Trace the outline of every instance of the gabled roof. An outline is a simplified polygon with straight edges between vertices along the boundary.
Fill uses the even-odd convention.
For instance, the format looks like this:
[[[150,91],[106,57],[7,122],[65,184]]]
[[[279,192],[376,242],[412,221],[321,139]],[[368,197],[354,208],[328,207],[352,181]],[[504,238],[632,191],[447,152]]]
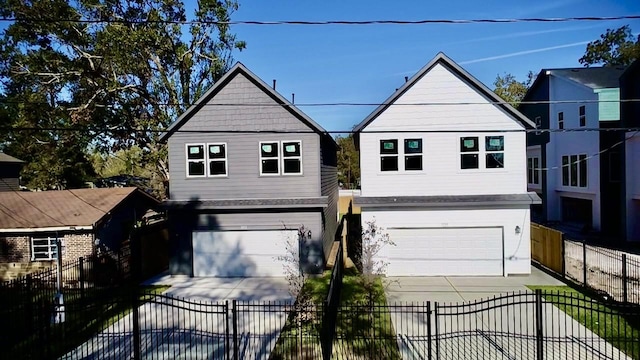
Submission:
[[[23,163],[25,162],[16,158],[6,154],[2,152],[0,152],[0,162],[7,163]]]
[[[444,66],[465,81],[489,101],[497,103],[495,106],[499,107],[526,128],[534,128],[535,124],[512,106],[506,102],[473,76],[444,54],[440,52],[428,63],[407,81],[369,115],[359,124],[353,130],[357,132],[360,132],[373,121],[408,90],[428,73],[435,65],[440,64]]]
[[[27,230],[36,230],[40,228],[77,227],[89,228],[97,223],[127,198],[138,193],[159,205],[158,201],[135,187],[115,188],[81,189],[54,191],[26,192],[12,191],[0,192],[0,230],[12,229]]]
[[[571,68],[543,69],[541,70],[523,98],[523,101],[528,100],[544,77],[552,76],[560,77],[592,89],[615,88],[619,88],[619,80],[625,69],[621,67],[583,67],[581,68]]]
[[[160,141],[165,141],[195,114],[234,78],[237,74],[242,74],[269,96],[276,102],[280,104],[288,111],[320,135],[324,135],[331,138],[325,129],[324,129],[307,115],[267,84],[260,78],[245,67],[242,63],[238,62],[226,73],[202,96],[173,123],[169,127],[165,133],[161,136]]]

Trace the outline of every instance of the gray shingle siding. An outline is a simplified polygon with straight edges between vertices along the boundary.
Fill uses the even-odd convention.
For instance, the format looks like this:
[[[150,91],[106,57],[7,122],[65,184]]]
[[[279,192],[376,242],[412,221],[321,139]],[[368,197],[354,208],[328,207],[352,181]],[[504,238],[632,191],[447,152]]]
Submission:
[[[325,232],[323,242],[323,247],[325,259],[329,256],[332,244],[335,239],[335,233],[337,226],[337,206],[339,198],[339,192],[337,176],[337,157],[336,148],[333,142],[326,138],[321,139],[322,146],[321,153],[321,195],[328,197],[328,205],[324,210],[323,214],[325,225]]]

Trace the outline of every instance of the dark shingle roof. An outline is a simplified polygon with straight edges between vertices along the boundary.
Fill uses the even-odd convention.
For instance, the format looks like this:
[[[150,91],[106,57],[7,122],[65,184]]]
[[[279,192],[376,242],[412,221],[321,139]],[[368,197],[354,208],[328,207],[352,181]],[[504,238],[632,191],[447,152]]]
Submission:
[[[526,193],[522,194],[477,195],[453,195],[431,196],[399,196],[377,197],[354,197],[354,204],[363,207],[409,207],[432,208],[447,208],[459,206],[471,207],[475,206],[500,205],[521,205],[540,204],[541,200],[536,193]]]
[[[11,163],[23,163],[25,162],[16,158],[6,154],[2,152],[0,152],[0,162]]]
[[[565,78],[593,89],[608,88],[619,88],[619,79],[624,71],[624,67],[591,67],[589,68],[577,68],[555,69],[547,69],[546,71],[552,75]]]

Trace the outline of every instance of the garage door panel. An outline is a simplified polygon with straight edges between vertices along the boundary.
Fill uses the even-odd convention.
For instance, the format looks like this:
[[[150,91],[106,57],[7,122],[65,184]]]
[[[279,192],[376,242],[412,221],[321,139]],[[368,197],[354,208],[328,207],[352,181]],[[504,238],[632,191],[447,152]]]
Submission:
[[[396,245],[392,246],[386,246],[380,253],[381,260],[387,263],[387,276],[413,276],[452,275],[503,275],[503,255],[502,228],[412,228],[410,229],[387,229],[391,239]]]
[[[296,231],[211,231],[209,232],[193,232],[193,256],[194,276],[213,276],[232,277],[255,276],[283,276],[283,265],[277,258],[286,254],[285,246],[287,239],[295,239]]]

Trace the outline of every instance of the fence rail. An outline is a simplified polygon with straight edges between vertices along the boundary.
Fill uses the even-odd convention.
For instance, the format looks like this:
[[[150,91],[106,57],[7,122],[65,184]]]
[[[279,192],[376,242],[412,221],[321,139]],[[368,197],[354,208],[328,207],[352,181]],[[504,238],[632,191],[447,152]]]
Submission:
[[[332,352],[323,354],[321,331],[325,317],[326,304],[312,304],[302,307],[292,303],[276,302],[212,302],[181,299],[169,296],[135,292],[128,296],[90,305],[74,304],[65,310],[65,323],[52,324],[46,311],[39,315],[41,323],[32,335],[13,347],[0,349],[0,358],[63,359],[171,359],[178,358],[201,359],[491,359],[640,359],[640,307],[622,304],[605,306],[576,293],[538,292],[512,293],[472,302],[454,303],[429,302],[375,306],[367,304],[338,306]],[[86,325],[89,318],[93,327]]]
[[[532,223],[531,233],[532,258],[536,261],[560,275],[572,281],[601,295],[604,299],[627,303],[640,304],[640,256],[625,253],[620,251],[589,245],[584,242],[565,239],[562,232]]]

